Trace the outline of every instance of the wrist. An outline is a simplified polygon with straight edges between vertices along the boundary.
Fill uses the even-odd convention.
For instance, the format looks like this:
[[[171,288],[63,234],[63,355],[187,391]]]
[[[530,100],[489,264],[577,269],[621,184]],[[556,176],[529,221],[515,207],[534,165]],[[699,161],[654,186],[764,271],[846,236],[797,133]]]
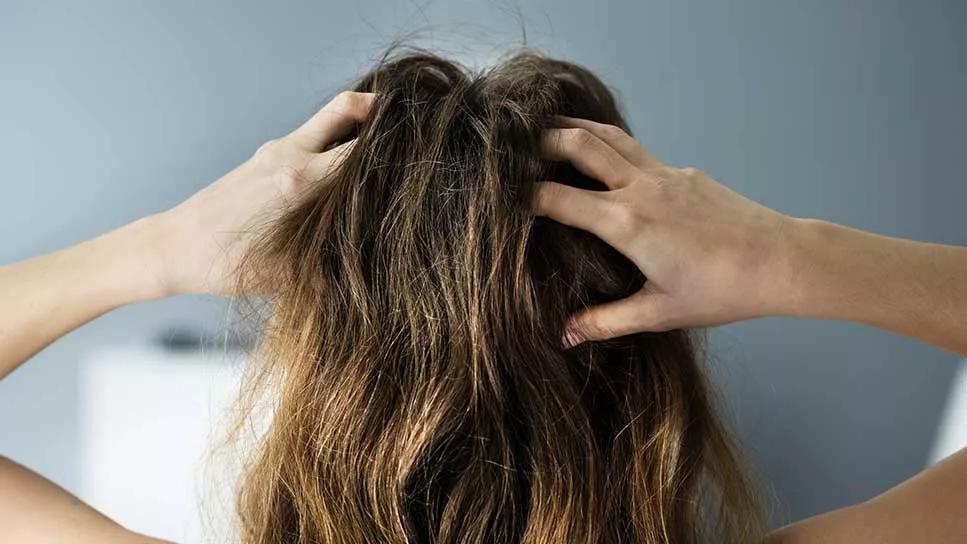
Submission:
[[[836,225],[827,221],[810,218],[789,217],[785,224],[780,237],[777,266],[775,275],[776,285],[773,309],[773,315],[800,317],[810,317],[816,313],[816,303],[822,298],[821,294],[816,292],[815,286],[822,281],[817,279],[824,269],[821,257],[834,243]]]
[[[141,218],[106,234],[92,241],[101,260],[110,270],[106,276],[113,282],[124,302],[137,302],[163,298],[175,294],[166,277],[164,263],[164,245],[167,235],[163,218],[159,213]]]

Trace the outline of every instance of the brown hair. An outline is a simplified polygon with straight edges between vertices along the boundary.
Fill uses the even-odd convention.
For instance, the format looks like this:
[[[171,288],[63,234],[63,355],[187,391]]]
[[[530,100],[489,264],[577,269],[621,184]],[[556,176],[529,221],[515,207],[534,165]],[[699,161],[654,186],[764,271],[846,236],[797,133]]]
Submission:
[[[629,260],[592,235],[532,215],[529,204],[535,181],[550,179],[594,190],[604,187],[568,166],[540,158],[539,137],[557,113],[627,127],[607,87],[585,68],[526,51],[478,74],[428,52],[408,50],[387,55],[354,89],[379,93],[372,117],[353,134],[357,143],[334,172],[270,228],[243,262],[240,289],[270,266],[282,265],[245,398],[252,399],[273,387],[273,418],[245,472],[236,502],[243,543],[447,543],[748,542],[758,538],[762,520],[754,495],[710,398],[693,333],[684,330],[637,334],[562,350],[561,339],[566,317],[580,308],[630,295],[646,280]]]

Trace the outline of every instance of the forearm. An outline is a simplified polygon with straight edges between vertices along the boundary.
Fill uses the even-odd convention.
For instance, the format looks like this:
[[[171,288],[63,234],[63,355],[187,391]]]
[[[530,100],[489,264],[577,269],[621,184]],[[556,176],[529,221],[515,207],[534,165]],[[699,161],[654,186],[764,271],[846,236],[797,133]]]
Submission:
[[[803,317],[838,319],[863,323],[900,333],[960,354],[967,354],[967,248],[911,241],[884,236],[816,220],[793,220],[786,238],[788,246],[781,282],[783,307],[778,313]]]
[[[152,218],[146,218],[83,243],[29,260],[0,267],[0,378],[4,377],[43,348],[68,332],[110,310],[128,303],[155,298],[161,294],[158,272],[151,257],[154,246],[161,235]]]

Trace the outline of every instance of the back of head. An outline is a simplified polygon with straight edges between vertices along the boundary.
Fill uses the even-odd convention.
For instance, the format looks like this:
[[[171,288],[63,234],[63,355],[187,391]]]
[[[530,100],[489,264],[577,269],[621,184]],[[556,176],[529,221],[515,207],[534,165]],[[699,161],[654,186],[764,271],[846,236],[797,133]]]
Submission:
[[[480,74],[423,51],[390,55],[356,85],[355,90],[379,93],[372,118],[357,129],[355,145],[335,171],[268,231],[244,262],[250,277],[271,261],[283,266],[256,361],[261,376],[276,383],[272,422],[247,470],[238,499],[243,543],[655,542],[752,541],[761,520],[752,493],[712,405],[690,332],[642,333],[562,350],[561,337],[566,317],[580,308],[633,294],[646,280],[631,262],[592,235],[532,215],[529,202],[536,181],[548,179],[592,189],[604,188],[567,165],[548,162],[540,157],[540,135],[558,113],[626,127],[609,90],[590,71],[525,51]]]

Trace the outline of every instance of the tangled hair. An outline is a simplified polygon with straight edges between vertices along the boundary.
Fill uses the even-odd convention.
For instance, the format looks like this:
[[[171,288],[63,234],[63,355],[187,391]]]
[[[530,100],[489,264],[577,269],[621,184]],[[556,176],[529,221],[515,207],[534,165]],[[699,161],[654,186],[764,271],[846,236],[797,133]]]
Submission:
[[[588,189],[604,188],[566,164],[549,162],[540,157],[540,135],[557,113],[627,127],[607,86],[583,67],[530,52],[519,53],[479,74],[428,52],[408,50],[387,55],[353,90],[379,93],[372,116],[351,135],[358,141],[339,166],[269,228],[243,261],[242,284],[272,266],[281,266],[263,335],[255,354],[249,393],[271,391],[273,417],[246,469],[237,496],[239,538],[244,544],[313,543],[648,543],[751,542],[758,539],[762,518],[753,492],[711,401],[693,332],[639,333],[562,350],[565,319],[576,310],[635,293],[646,281],[636,265],[592,235],[533,215],[529,206],[536,181],[550,179]]]

